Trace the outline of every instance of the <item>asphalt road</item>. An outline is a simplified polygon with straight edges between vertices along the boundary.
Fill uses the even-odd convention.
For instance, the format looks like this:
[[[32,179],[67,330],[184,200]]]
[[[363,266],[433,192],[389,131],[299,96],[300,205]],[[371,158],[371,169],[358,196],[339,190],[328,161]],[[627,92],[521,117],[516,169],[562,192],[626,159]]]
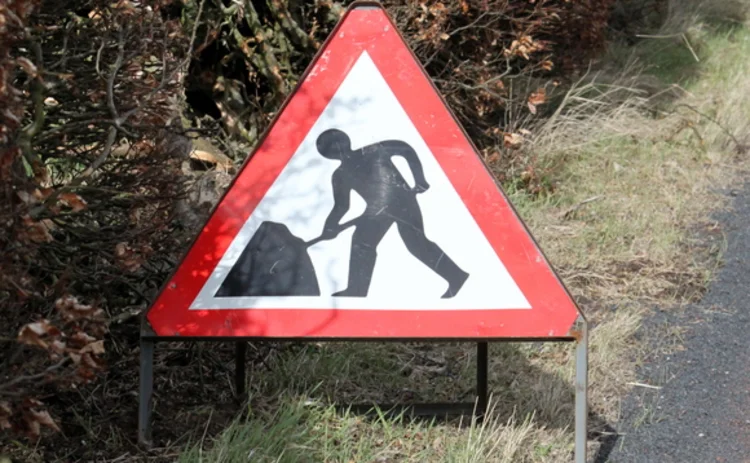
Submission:
[[[655,356],[639,369],[638,382],[662,388],[636,387],[624,402],[621,422],[612,424],[619,434],[611,453],[597,462],[626,463],[705,463],[712,462],[735,463],[750,463],[750,183],[744,189],[735,191],[733,209],[716,217],[722,225],[727,239],[727,249],[722,266],[701,302],[678,314],[659,312],[645,322],[645,329],[656,333],[675,326],[686,328],[682,341],[685,349],[669,356]]]

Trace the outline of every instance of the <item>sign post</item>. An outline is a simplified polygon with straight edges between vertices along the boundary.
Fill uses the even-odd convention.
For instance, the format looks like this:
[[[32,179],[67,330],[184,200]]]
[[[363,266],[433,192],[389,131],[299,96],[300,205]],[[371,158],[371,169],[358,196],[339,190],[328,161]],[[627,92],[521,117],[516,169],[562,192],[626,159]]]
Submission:
[[[376,2],[355,2],[348,8],[209,217],[175,271],[146,313],[141,334],[141,363],[139,441],[147,446],[151,441],[150,420],[154,343],[161,340],[236,341],[236,391],[244,396],[246,342],[250,340],[469,341],[477,343],[477,415],[487,412],[488,341],[576,341],[576,462],[585,461],[587,340],[585,319],[483,161],[479,153],[382,6]],[[432,411],[449,412],[451,407],[431,407]]]
[[[585,319],[581,317],[578,322],[578,333],[575,341],[576,345],[575,400],[575,463],[586,463],[587,459],[587,445],[588,389],[588,326]]]

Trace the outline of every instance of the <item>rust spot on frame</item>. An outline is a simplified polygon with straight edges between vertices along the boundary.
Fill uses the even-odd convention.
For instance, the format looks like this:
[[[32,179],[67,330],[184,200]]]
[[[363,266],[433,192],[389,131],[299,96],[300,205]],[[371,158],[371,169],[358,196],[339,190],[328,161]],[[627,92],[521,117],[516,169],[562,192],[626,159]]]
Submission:
[[[568,334],[575,339],[576,342],[580,342],[582,339],[582,337],[583,335],[581,330],[579,330],[571,329]]]

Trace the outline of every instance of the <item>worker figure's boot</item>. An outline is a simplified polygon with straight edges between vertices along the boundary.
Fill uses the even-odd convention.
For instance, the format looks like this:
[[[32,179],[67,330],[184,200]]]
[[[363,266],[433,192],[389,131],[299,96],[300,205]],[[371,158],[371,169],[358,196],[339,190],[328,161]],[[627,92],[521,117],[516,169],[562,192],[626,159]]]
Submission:
[[[447,256],[443,256],[436,266],[435,271],[446,280],[449,284],[448,288],[441,298],[445,299],[454,297],[457,294],[469,277],[469,273],[465,272]]]
[[[348,287],[344,290],[332,294],[332,296],[343,297],[365,297],[367,296],[373,273],[377,255],[377,252],[373,249],[369,249],[365,251],[360,251],[354,254],[350,262],[348,281]]]
[[[445,293],[440,297],[444,299],[451,298],[457,294],[467,280],[469,276],[469,274],[459,269],[458,274],[453,276],[453,281],[449,281],[449,286]]]

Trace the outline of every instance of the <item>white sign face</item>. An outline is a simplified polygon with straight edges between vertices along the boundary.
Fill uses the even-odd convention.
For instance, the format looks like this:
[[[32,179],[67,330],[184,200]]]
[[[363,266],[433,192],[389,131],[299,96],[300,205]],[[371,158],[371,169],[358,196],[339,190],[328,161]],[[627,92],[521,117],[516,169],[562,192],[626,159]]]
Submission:
[[[191,309],[330,309],[439,310],[516,309],[531,308],[528,302],[503,265],[429,149],[366,52],[362,54],[296,152],[241,229],[192,304]],[[266,251],[267,265],[255,273],[273,274],[289,260],[289,253],[312,264],[300,272],[313,275],[312,292],[261,292],[249,295],[222,289],[232,269],[246,266],[246,256],[258,256],[261,249]],[[360,221],[340,232],[329,224],[344,224],[353,218]],[[308,246],[301,244],[319,238],[328,227],[328,238]],[[341,147],[342,133],[350,142],[345,151]]]

